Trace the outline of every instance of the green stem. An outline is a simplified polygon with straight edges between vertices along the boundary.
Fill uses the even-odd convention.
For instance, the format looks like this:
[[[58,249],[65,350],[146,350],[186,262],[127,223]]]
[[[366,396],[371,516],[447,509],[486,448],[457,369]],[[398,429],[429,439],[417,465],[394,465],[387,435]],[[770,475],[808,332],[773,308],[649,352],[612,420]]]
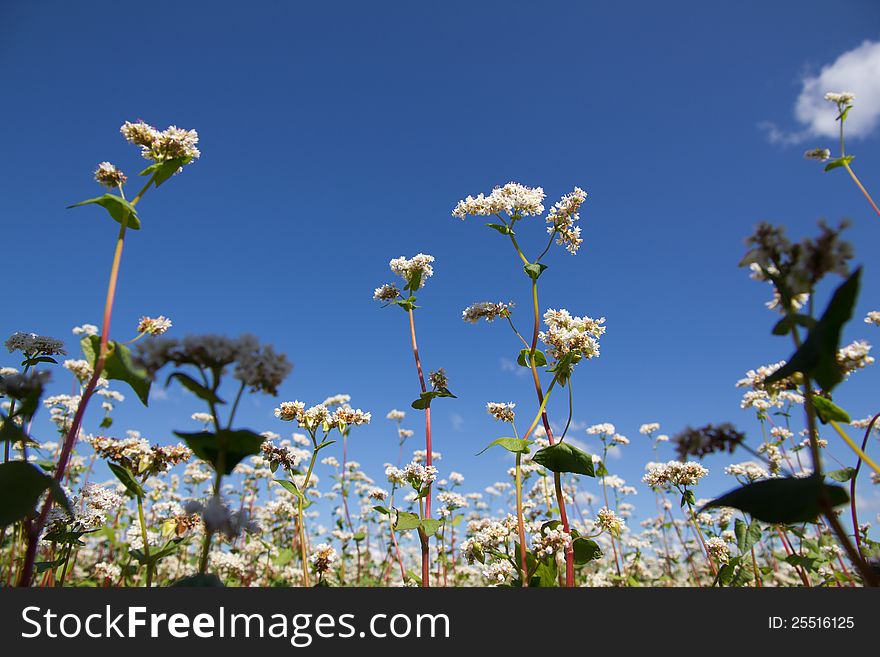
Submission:
[[[152,562],[150,560],[150,552],[149,543],[143,505],[143,498],[138,495],[137,498],[137,506],[142,539],[144,549],[143,550],[145,558],[147,562],[147,573],[146,588],[150,588],[152,584],[153,566]]]

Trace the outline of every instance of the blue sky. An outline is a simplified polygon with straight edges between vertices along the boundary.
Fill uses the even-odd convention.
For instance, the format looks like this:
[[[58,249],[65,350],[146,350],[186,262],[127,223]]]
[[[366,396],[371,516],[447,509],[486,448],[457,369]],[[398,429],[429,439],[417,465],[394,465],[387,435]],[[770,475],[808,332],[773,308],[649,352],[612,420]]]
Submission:
[[[542,282],[542,305],[608,319],[600,358],[577,368],[574,437],[584,440],[584,426],[609,421],[633,441],[611,468],[633,484],[652,455],[638,425],[657,420],[666,434],[709,422],[732,421],[758,441],[757,424],[740,406],[735,382],[748,369],[790,356],[790,345],[769,333],[776,318],[762,306],[770,291],[737,268],[745,238],[760,219],[786,224],[794,237],[813,233],[818,218],[854,220],[849,236],[866,267],[862,297],[845,339],[878,340],[860,318],[880,306],[880,281],[868,256],[880,235],[880,222],[842,172],[827,175],[801,155],[806,148],[835,145],[793,116],[805,80],[878,33],[880,5],[846,0],[832,6],[821,2],[525,3],[151,3],[149,8],[125,3],[5,3],[0,11],[0,81],[5,95],[0,174],[6,290],[0,335],[22,330],[64,337],[75,353],[74,324],[99,323],[116,229],[97,209],[64,210],[68,204],[100,193],[90,175],[99,161],[111,160],[132,176],[143,165],[135,149],[122,141],[117,128],[126,119],[198,129],[202,158],[140,205],[144,229],[127,238],[112,337],[126,340],[141,314],[165,314],[174,320],[173,334],[251,332],[287,353],[296,366],[277,399],[253,398],[241,409],[241,424],[259,430],[289,430],[271,415],[277,401],[296,398],[315,403],[342,391],[375,416],[374,424],[353,436],[350,453],[377,479],[383,462],[396,459],[396,435],[384,416],[391,407],[406,409],[418,393],[405,315],[372,302],[372,289],[390,279],[388,259],[423,252],[436,256],[435,275],[420,295],[419,340],[426,368],[446,367],[456,399],[435,404],[435,448],[443,453],[442,473],[463,472],[472,491],[504,477],[504,454],[472,455],[503,431],[484,411],[486,401],[515,401],[523,417],[536,407],[529,381],[508,370],[519,348],[503,324],[471,326],[460,321],[461,309],[477,300],[512,299],[527,311],[529,286],[509,245],[477,220],[458,221],[449,215],[457,200],[511,180],[545,187],[550,204],[577,184],[590,194],[580,216],[585,243],[576,258],[554,246]],[[132,394],[118,411],[115,429],[137,428],[154,441],[167,442],[172,429],[194,430],[195,400],[174,388],[143,410]],[[876,411],[877,369],[856,374],[837,399],[858,418]],[[850,144],[860,176],[869,186],[880,177],[877,133],[867,128]],[[531,253],[543,247],[543,228],[536,222],[519,230]],[[730,478],[713,476],[697,493],[706,497],[731,485]],[[419,431],[422,419],[412,410],[404,425]],[[553,416],[562,422],[565,407],[553,405]],[[877,112],[857,100],[855,112]],[[58,372],[59,391],[70,383]]]

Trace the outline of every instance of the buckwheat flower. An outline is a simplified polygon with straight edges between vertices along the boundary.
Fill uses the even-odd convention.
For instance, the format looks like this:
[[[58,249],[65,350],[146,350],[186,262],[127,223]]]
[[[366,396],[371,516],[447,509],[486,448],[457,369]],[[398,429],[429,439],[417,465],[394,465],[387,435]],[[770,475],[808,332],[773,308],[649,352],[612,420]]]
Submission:
[[[648,471],[643,477],[643,482],[654,488],[662,488],[692,486],[708,474],[708,470],[700,464],[694,461],[684,462],[672,460],[664,464],[660,463],[652,463],[647,466]]]
[[[425,463],[427,458],[427,450],[413,450],[413,461],[416,463]],[[442,459],[442,454],[433,450],[431,453],[432,457],[432,461],[437,461]]]
[[[299,424],[308,428],[316,427],[330,421],[330,412],[323,404],[317,404],[305,410],[302,415],[302,419]]]
[[[384,501],[388,495],[388,491],[377,487],[373,487],[367,491],[367,497],[372,500],[377,501]]]
[[[867,315],[864,320],[866,324],[872,324],[876,326],[880,326],[880,311],[869,311]]]
[[[560,201],[555,204],[547,214],[546,221],[548,223],[547,232],[551,235],[558,232],[557,244],[566,248],[572,255],[576,254],[583,241],[580,236],[581,228],[574,225],[579,218],[579,208],[586,198],[586,194],[580,187],[575,187],[573,192],[562,197]]]
[[[392,284],[384,284],[374,290],[373,299],[382,302],[388,302],[397,299],[400,295],[400,291],[398,287]]]
[[[816,149],[809,150],[804,153],[804,159],[815,160],[822,162],[829,160],[831,156],[831,151],[826,148],[814,148]]]
[[[829,92],[824,95],[825,100],[842,106],[851,105],[855,98],[855,94],[848,92]]]
[[[392,272],[402,278],[408,283],[412,280],[415,275],[419,274],[419,283],[418,288],[420,289],[425,286],[426,279],[433,275],[433,269],[431,264],[435,260],[433,256],[420,253],[409,260],[403,256],[393,259],[389,262],[389,266]]]
[[[449,475],[449,481],[455,485],[459,485],[463,483],[465,478],[462,474],[452,471]]]
[[[590,435],[611,435],[615,433],[616,429],[614,425],[610,423],[603,423],[591,426],[586,429],[586,433]]]
[[[148,333],[155,336],[164,334],[172,325],[171,320],[163,316],[159,316],[155,318],[144,316],[140,320],[137,327],[137,333]]]
[[[619,445],[628,445],[630,442],[628,438],[620,434],[615,433],[610,440],[611,443]]]
[[[639,429],[639,433],[649,436],[660,429],[660,424],[655,422],[656,423],[649,423],[641,425]]]
[[[553,556],[563,551],[571,544],[572,538],[570,534],[560,529],[556,529],[548,530],[533,540],[533,549],[537,557],[540,559]]]
[[[121,170],[109,162],[104,161],[99,164],[94,174],[95,181],[102,185],[111,189],[118,188],[126,182],[127,178]]]
[[[468,507],[468,503],[465,497],[461,494],[449,491],[442,491],[437,496],[437,501],[451,511],[456,509]]]
[[[327,543],[321,543],[315,547],[310,556],[309,560],[316,573],[323,574],[329,571],[337,559],[337,553],[335,549]]]
[[[86,360],[78,359],[77,360],[69,359],[63,362],[62,366],[69,371],[82,383],[84,383],[91,379],[94,371],[91,365]]]
[[[339,394],[328,397],[321,403],[329,408],[336,406],[343,406],[348,404],[351,400],[350,395],[346,394]]]
[[[500,317],[510,317],[510,309],[515,305],[511,302],[507,303],[499,302],[478,302],[466,308],[462,313],[463,322],[476,323],[481,319],[486,319],[489,323]]]
[[[354,409],[344,404],[331,415],[330,422],[339,425],[349,425],[358,426],[368,424],[371,420],[371,413],[362,411],[361,409]]]
[[[482,570],[482,576],[496,584],[501,584],[505,582],[514,575],[516,571],[511,563],[506,560],[497,560],[489,563]]]
[[[298,401],[290,401],[286,402],[282,402],[274,411],[275,417],[284,421],[295,421],[302,422],[305,408],[305,403]]]
[[[625,527],[625,523],[623,519],[617,516],[614,511],[606,507],[604,507],[598,511],[596,524],[603,530],[615,536],[619,536]]]
[[[406,429],[398,429],[398,435],[401,440],[406,440],[414,435],[414,431]]]
[[[159,135],[158,130],[142,121],[135,123],[126,121],[120,129],[121,133],[128,142],[143,148],[150,148]]]
[[[268,442],[263,442],[260,447],[262,456],[269,463],[272,470],[282,467],[290,472],[295,469],[301,459],[300,451],[287,447],[276,446]]]
[[[421,490],[436,480],[438,472],[437,468],[433,466],[426,466],[412,461],[403,468],[403,477],[415,490]]]
[[[67,355],[62,341],[53,338],[32,333],[16,332],[6,340],[5,345],[10,353],[19,351],[24,355],[29,358],[39,355],[53,356],[56,355]]]
[[[587,317],[579,317],[573,316],[565,309],[558,310],[548,309],[544,315],[544,322],[549,330],[539,333],[540,339],[546,344],[551,355],[554,359],[559,360],[572,351],[576,351],[584,358],[590,359],[599,356],[599,337],[605,333],[604,317],[597,320]]]
[[[406,412],[395,409],[393,409],[385,416],[389,420],[401,422],[405,418]]]
[[[207,424],[213,422],[213,417],[211,414],[202,412],[196,412],[191,415],[191,417],[193,420]]]
[[[451,215],[464,220],[466,216],[485,216],[498,214],[504,212],[511,216],[517,215],[522,216],[532,215],[537,216],[544,212],[543,202],[545,195],[541,187],[531,188],[512,181],[501,187],[496,187],[487,197],[482,193],[475,197],[471,196],[458,202]]]
[[[110,582],[119,580],[122,573],[122,569],[119,565],[109,562],[99,562],[94,565],[92,573],[97,580],[104,580]]]
[[[656,441],[659,442],[669,442],[670,439],[668,435],[664,434],[659,434],[661,435],[656,436]]]
[[[743,463],[727,465],[724,469],[724,473],[733,476],[752,482],[762,479],[769,478],[769,474],[765,468],[754,462],[748,461]]]
[[[97,335],[99,331],[98,327],[94,325],[90,324],[84,324],[81,326],[73,327],[72,332],[74,335],[89,336]]]
[[[706,542],[706,548],[710,556],[716,561],[722,563],[726,563],[729,561],[730,555],[729,547],[723,539],[719,537],[711,537]]]
[[[855,341],[839,350],[837,354],[837,360],[838,364],[847,376],[858,369],[862,369],[874,363],[875,359],[869,355],[872,346],[867,342],[862,340],[860,341]]]
[[[487,412],[499,421],[512,423],[514,422],[515,414],[514,410],[515,404],[511,402],[507,403],[493,402],[489,402],[487,405]]]
[[[448,376],[447,376],[444,368],[439,368],[438,370],[429,372],[429,381],[434,389],[448,388]]]

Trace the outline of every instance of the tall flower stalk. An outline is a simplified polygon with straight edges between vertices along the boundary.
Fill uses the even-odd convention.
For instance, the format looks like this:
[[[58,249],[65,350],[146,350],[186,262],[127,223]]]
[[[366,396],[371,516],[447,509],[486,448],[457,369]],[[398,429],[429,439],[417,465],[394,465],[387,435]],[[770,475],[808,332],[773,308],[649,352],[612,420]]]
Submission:
[[[110,359],[124,362],[127,358],[127,348],[109,341],[113,310],[127,229],[138,230],[141,223],[135,208],[151,186],[158,186],[201,155],[197,148],[198,136],[195,130],[186,131],[173,126],[161,132],[143,122],[135,123],[126,122],[119,130],[128,142],[141,147],[142,156],[153,163],[139,174],[148,180],[131,201],[126,200],[124,188],[127,178],[123,172],[109,162],[101,162],[95,173],[95,181],[108,189],[116,192],[83,201],[70,207],[95,204],[104,208],[119,225],[108,281],[101,330],[96,352],[91,342],[91,354],[84,348],[91,361],[93,372],[83,392],[82,397],[64,441],[54,473],[55,482],[61,482],[65,475],[70,456],[78,438],[87,406]],[[29,586],[38,543],[52,505],[51,496],[46,499],[36,520],[31,523],[28,534],[28,546],[18,586]],[[113,378],[139,379],[137,372],[129,372]],[[146,404],[148,393],[148,385],[146,391],[140,391],[141,400]]]

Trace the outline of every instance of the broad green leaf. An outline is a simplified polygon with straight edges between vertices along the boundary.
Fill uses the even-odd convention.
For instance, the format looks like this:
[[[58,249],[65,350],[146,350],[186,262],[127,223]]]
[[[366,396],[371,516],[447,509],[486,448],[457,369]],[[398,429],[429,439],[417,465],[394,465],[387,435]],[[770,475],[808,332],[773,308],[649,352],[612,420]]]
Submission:
[[[434,398],[446,397],[451,398],[458,398],[446,388],[440,388],[438,389],[420,393],[420,398],[412,402],[411,407],[418,410],[424,410],[428,408]]]
[[[836,405],[830,400],[814,394],[811,398],[815,410],[820,420],[823,424],[827,424],[831,421],[850,423],[851,419],[847,412]]]
[[[498,224],[490,223],[485,225],[495,230],[503,235],[513,235],[515,234],[511,228],[503,224]]]
[[[429,518],[427,518],[421,521],[421,526],[424,530],[427,535],[430,536],[434,535],[439,529],[442,525],[444,523],[440,520]]]
[[[217,404],[225,404],[226,402],[219,397],[216,393],[203,385],[187,374],[182,372],[174,372],[167,377],[165,386],[168,387],[172,379],[177,379],[184,387],[192,392],[201,399],[210,403]]]
[[[858,294],[861,268],[858,268],[847,280],[836,289],[828,306],[820,319],[799,348],[786,364],[765,379],[766,385],[781,380],[799,372],[814,379],[828,393],[843,380],[843,372],[837,361],[837,354],[842,328],[851,318]]]
[[[531,263],[524,265],[523,269],[525,272],[533,281],[537,281],[540,276],[547,268],[547,266],[541,263]]]
[[[23,461],[10,461],[0,465],[0,522],[0,526],[10,525],[34,512],[37,503],[44,492],[48,489],[54,501],[64,507],[69,514],[73,512],[61,487],[52,477],[45,474],[38,468]]]
[[[529,454],[529,445],[533,442],[526,439],[520,439],[509,437],[502,437],[492,442],[482,450],[475,455],[479,456],[493,446],[498,445],[511,452],[516,453]]]
[[[139,173],[140,176],[153,175],[153,184],[157,187],[159,186],[176,173],[179,169],[192,161],[192,157],[187,156],[154,163]]]
[[[90,204],[97,204],[104,208],[114,220],[121,224],[127,219],[127,227],[136,230],[140,230],[140,222],[135,208],[127,201],[119,196],[112,194],[105,194],[101,196],[89,199],[66,207],[69,209]]]
[[[574,563],[579,564],[584,564],[602,557],[603,553],[600,547],[594,540],[581,537],[573,539],[573,547]]]
[[[265,438],[249,430],[230,430],[222,429],[217,432],[173,432],[179,437],[184,440],[198,458],[210,462],[216,471],[220,471],[225,475],[231,474],[235,466],[246,457],[260,452],[260,448]]]
[[[145,493],[140,483],[136,480],[134,476],[127,468],[111,462],[106,463],[109,468],[131,494],[135,497],[141,498],[145,497]]]
[[[737,541],[738,550],[741,555],[749,551],[757,542],[760,539],[762,531],[760,526],[757,521],[753,520],[747,525],[742,519],[737,518],[735,521],[735,527],[734,529]]]
[[[539,562],[537,567],[531,576],[529,582],[530,587],[558,587],[558,567],[554,557],[549,559],[543,559]]]
[[[821,500],[825,494],[833,508],[849,501],[849,496],[842,487],[824,484],[820,478],[814,475],[803,478],[792,477],[763,480],[740,487],[707,504],[704,508],[717,507],[731,507],[743,511],[764,522],[774,524],[788,524],[813,522],[822,511]]]
[[[274,481],[298,498],[302,500],[304,509],[311,505],[312,501],[305,496],[293,483],[287,480],[278,479],[274,479]]]
[[[815,326],[816,320],[808,315],[798,314],[793,314],[784,316],[774,327],[772,333],[775,335],[786,335],[791,332],[795,326],[801,326],[809,330]]]
[[[415,514],[407,512],[399,511],[397,515],[397,520],[395,524],[394,529],[398,531],[403,531],[415,529],[419,527],[421,522],[419,516]]]
[[[855,468],[849,467],[844,468],[832,471],[826,473],[826,476],[834,480],[842,483],[850,480],[854,477],[856,472]]]
[[[531,349],[524,348],[520,352],[517,359],[517,363],[521,366],[526,367],[531,367]],[[539,367],[547,365],[547,359],[545,353],[536,349],[534,354],[535,360],[535,365]]]
[[[591,477],[595,476],[592,459],[590,455],[566,442],[560,442],[537,451],[533,457],[534,461],[554,472],[561,473],[565,472],[585,475]]]
[[[830,161],[823,170],[827,172],[832,170],[849,164],[853,160],[855,156],[850,155]]]
[[[129,348],[115,341],[109,341],[102,376],[107,379],[124,381],[132,388],[144,406],[148,406],[149,393],[152,382],[146,370],[135,364]],[[84,337],[81,341],[81,346],[84,356],[91,366],[95,367],[100,350],[100,336],[95,335]]]

